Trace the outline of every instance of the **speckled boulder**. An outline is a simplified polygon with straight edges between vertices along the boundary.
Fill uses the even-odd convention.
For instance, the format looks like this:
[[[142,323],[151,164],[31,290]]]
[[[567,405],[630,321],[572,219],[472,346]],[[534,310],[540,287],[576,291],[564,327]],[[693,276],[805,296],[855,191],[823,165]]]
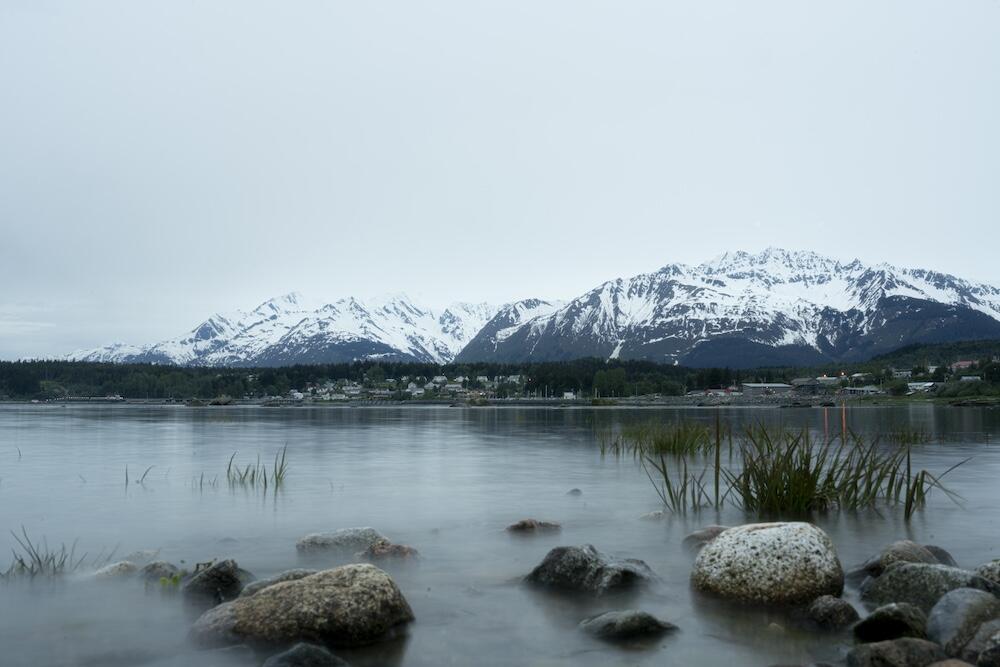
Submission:
[[[762,523],[729,528],[703,547],[695,561],[691,577],[693,585],[699,590],[746,603],[777,605],[807,604],[821,595],[839,596],[843,589],[844,575],[834,547],[827,534],[814,525],[806,523]]]
[[[1000,560],[994,560],[977,567],[974,571],[976,574],[1000,585]]]
[[[194,604],[203,605],[216,604],[236,598],[247,584],[255,580],[252,574],[240,568],[235,560],[227,559],[202,568],[196,571],[193,576],[182,585],[181,591],[185,599]]]
[[[861,590],[862,601],[874,605],[881,605],[893,602],[907,602],[915,605],[928,612],[941,597],[948,592],[960,588],[974,588],[995,594],[1000,593],[1000,586],[972,572],[939,564],[913,563],[900,562],[893,565],[877,578],[868,580]]]
[[[912,638],[903,638],[895,640],[864,644],[855,647],[847,654],[847,667],[927,667],[935,662],[943,660],[948,657],[940,646],[927,640]]]
[[[292,581],[304,578],[317,573],[319,571],[312,569],[299,568],[285,571],[268,578],[255,581],[246,585],[240,593],[240,597],[248,597],[253,595],[270,586],[287,581]]]
[[[374,643],[386,638],[414,618],[409,604],[388,574],[370,564],[353,564],[319,572],[301,579],[274,584],[249,597],[242,597],[207,611],[196,621],[191,632],[192,641],[201,646],[212,646],[242,643],[261,644],[265,643],[276,644],[301,641],[314,642],[335,646],[359,646]]]
[[[925,639],[926,635],[927,618],[923,610],[916,606],[908,603],[892,603],[878,608],[854,626],[853,633],[858,642],[865,643],[878,642],[907,637]]]
[[[806,610],[806,616],[813,625],[821,629],[831,631],[838,631],[850,626],[859,620],[859,615],[855,608],[847,601],[841,598],[829,595],[823,595],[813,601]]]
[[[95,579],[107,580],[133,577],[139,570],[138,566],[130,561],[125,560],[109,564],[101,568],[94,573]]]
[[[620,641],[648,637],[657,637],[677,629],[675,625],[660,619],[646,612],[638,610],[617,610],[605,612],[582,621],[579,626],[584,632],[598,638],[611,641]]]
[[[367,527],[341,529],[327,533],[316,533],[307,535],[299,539],[295,545],[299,553],[306,554],[328,553],[339,556],[352,556],[356,553],[368,549],[372,544],[387,538],[373,528]]]
[[[584,592],[599,596],[612,591],[625,590],[655,580],[656,576],[643,561],[635,559],[611,559],[597,551],[592,545],[557,547],[551,550],[542,561],[526,578],[526,582],[535,586],[560,590]]]
[[[302,642],[285,651],[270,657],[264,662],[262,667],[349,667],[348,663],[334,655],[327,648]]]
[[[942,645],[949,655],[975,659],[979,655],[965,656],[963,651],[983,623],[1000,618],[1000,600],[992,594],[981,590],[966,588],[959,588],[943,595],[932,608],[928,616],[927,633],[928,638]]]

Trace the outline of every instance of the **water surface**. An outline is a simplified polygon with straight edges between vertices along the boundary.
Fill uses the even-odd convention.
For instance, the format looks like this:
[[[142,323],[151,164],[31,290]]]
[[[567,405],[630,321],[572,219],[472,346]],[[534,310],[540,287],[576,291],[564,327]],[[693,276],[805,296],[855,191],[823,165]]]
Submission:
[[[652,523],[638,518],[659,505],[644,471],[632,461],[601,458],[598,433],[631,421],[695,419],[714,423],[715,409],[401,408],[191,408],[180,406],[0,406],[0,554],[17,546],[8,531],[22,529],[51,545],[78,540],[77,552],[160,550],[160,558],[187,565],[229,556],[260,577],[300,565],[294,541],[306,533],[371,525],[396,542],[415,546],[423,556],[416,566],[389,568],[418,617],[405,638],[363,651],[339,652],[356,665],[766,665],[834,658],[845,649],[836,641],[793,630],[777,636],[769,623],[790,624],[780,614],[734,608],[692,593],[688,584],[692,556],[681,547],[682,536],[704,524],[739,524],[751,519],[731,507]],[[905,427],[931,433],[931,442],[915,447],[914,465],[938,472],[967,457],[975,458],[947,475],[948,485],[964,497],[960,507],[939,492],[908,524],[897,510],[823,515],[814,519],[829,532],[845,565],[858,563],[883,544],[901,537],[944,546],[966,567],[996,558],[999,410],[915,405],[817,409],[726,409],[720,417],[733,425],[761,422],[809,427],[819,435],[847,428],[866,433]],[[243,656],[196,652],[185,639],[192,617],[179,600],[138,584],[94,582],[81,575],[59,582],[0,588],[0,653],[3,665],[255,665]],[[519,581],[554,545],[587,543],[615,556],[642,558],[663,578],[662,586],[632,598],[587,602],[527,590]],[[645,646],[610,646],[582,635],[575,626],[586,615],[621,606],[640,607],[675,623],[682,631]],[[290,470],[279,492],[232,489],[225,484],[226,464],[235,451],[239,462],[270,459],[286,443]],[[505,525],[527,516],[561,522],[562,533],[518,539],[502,531]],[[142,486],[135,481],[152,465]]]

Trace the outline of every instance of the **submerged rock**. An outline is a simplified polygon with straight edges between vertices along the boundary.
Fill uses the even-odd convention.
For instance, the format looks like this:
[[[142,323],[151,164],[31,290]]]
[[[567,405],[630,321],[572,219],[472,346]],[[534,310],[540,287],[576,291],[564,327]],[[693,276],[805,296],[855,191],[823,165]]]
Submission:
[[[394,544],[385,539],[383,539],[374,543],[367,549],[355,555],[356,558],[373,562],[416,560],[419,556],[419,552],[413,547],[406,545]]]
[[[130,561],[124,560],[109,564],[97,570],[94,574],[94,578],[105,580],[126,578],[134,576],[139,570],[138,566]]]
[[[357,528],[348,528],[326,533],[316,533],[307,535],[299,539],[296,544],[296,549],[303,554],[327,552],[343,556],[351,556],[357,552],[366,550],[375,543],[381,540],[388,539],[372,527],[359,527]]]
[[[507,526],[506,529],[508,532],[521,533],[549,532],[556,532],[562,529],[558,523],[532,519],[523,519]]]
[[[374,643],[385,638],[399,627],[413,620],[413,612],[403,595],[388,574],[370,564],[353,564],[319,572],[301,579],[274,584],[249,597],[241,597],[205,612],[195,623],[191,632],[192,639],[199,645],[208,646],[247,642],[256,643],[286,643],[300,641],[318,642],[334,646],[358,646]]]
[[[926,639],[927,618],[923,610],[916,606],[908,603],[892,603],[876,609],[864,619],[855,625],[853,632],[856,639],[863,643],[878,642],[907,637]]]
[[[824,630],[837,631],[849,627],[859,619],[859,615],[856,609],[847,601],[841,598],[828,595],[824,595],[815,599],[809,606],[806,612],[807,617],[812,624]]]
[[[972,572],[939,564],[914,563],[902,562],[893,565],[877,578],[868,580],[861,590],[861,599],[870,604],[881,605],[893,602],[907,602],[918,606],[925,611],[929,611],[940,598],[948,592],[960,588],[974,588],[995,594],[1000,593],[1000,586]]]
[[[240,597],[249,597],[266,588],[275,584],[287,581],[292,581],[316,574],[319,570],[300,568],[285,571],[265,579],[255,581],[246,585],[240,593]]]
[[[932,608],[928,617],[927,630],[928,638],[942,645],[949,656],[977,659],[978,655],[966,656],[964,652],[965,647],[975,635],[982,624],[1000,617],[1000,600],[992,594],[981,590],[966,588],[959,588],[943,595]]]
[[[728,529],[728,527],[719,525],[710,525],[691,533],[684,538],[682,543],[685,547],[694,551],[699,550],[719,536],[722,532]]]
[[[667,515],[663,510],[655,510],[642,515],[638,518],[641,520],[648,521],[659,521],[665,519]]]
[[[236,598],[241,592],[244,586],[254,581],[253,575],[245,570],[241,569],[233,559],[226,559],[202,568],[196,571],[193,576],[182,585],[181,591],[186,600],[199,604],[216,604]]]
[[[618,610],[605,612],[582,621],[578,626],[586,633],[601,639],[610,640],[625,640],[646,637],[655,637],[677,629],[675,625],[657,618],[647,612],[636,610]]]
[[[137,550],[125,556],[123,560],[131,562],[141,567],[151,563],[156,560],[159,554],[159,550]]]
[[[176,566],[166,561],[154,561],[144,566],[140,571],[140,575],[146,582],[158,582],[162,579],[169,579],[181,573],[180,569]]]
[[[548,552],[543,561],[525,578],[528,583],[541,587],[589,593],[598,596],[617,590],[626,590],[655,580],[656,576],[644,561],[636,559],[610,559],[598,551],[591,545],[557,547]]]
[[[300,642],[288,650],[270,657],[264,662],[262,667],[349,667],[348,663],[337,657],[324,647],[304,642]]]
[[[578,488],[573,488],[566,493],[566,495],[573,496],[579,496],[583,494],[582,490]]]
[[[704,546],[695,561],[691,576],[692,582],[699,590],[746,603],[785,605],[805,604],[824,594],[839,596],[843,589],[844,575],[832,542],[822,529],[807,523],[761,523],[730,528]]]
[[[847,654],[847,667],[926,667],[935,662],[943,660],[948,657],[940,646],[927,640],[914,638],[903,638],[894,640],[864,644],[855,647]]]

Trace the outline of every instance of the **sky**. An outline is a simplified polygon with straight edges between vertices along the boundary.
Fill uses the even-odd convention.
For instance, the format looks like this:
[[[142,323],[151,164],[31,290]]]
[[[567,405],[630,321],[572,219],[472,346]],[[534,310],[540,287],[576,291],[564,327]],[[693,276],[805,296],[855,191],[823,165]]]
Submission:
[[[405,291],[433,305],[457,300],[503,302],[525,297],[572,298],[609,279],[653,270],[670,262],[699,263],[729,250],[781,247],[812,250],[839,258],[925,267],[1000,286],[1000,2],[993,0],[704,1],[348,1],[4,0],[0,4],[0,358],[45,357],[117,341],[147,344],[183,333],[214,312],[252,307],[272,296],[296,290],[321,299]]]

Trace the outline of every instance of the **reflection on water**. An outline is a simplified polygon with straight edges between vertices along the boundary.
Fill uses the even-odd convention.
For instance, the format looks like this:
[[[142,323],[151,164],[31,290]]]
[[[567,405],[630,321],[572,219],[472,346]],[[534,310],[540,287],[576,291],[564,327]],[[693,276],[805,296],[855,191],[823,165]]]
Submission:
[[[309,409],[3,406],[0,417],[0,552],[16,546],[8,531],[23,527],[35,538],[46,537],[50,544],[79,539],[78,549],[92,553],[118,545],[118,553],[158,548],[163,559],[187,564],[230,556],[260,577],[301,565],[293,544],[304,533],[367,525],[422,552],[419,564],[390,570],[418,616],[408,637],[367,650],[340,653],[356,665],[651,665],[655,664],[746,665],[801,662],[838,656],[844,646],[795,629],[794,620],[775,612],[740,609],[692,594],[687,584],[692,556],[680,546],[683,535],[704,524],[746,522],[734,508],[650,522],[637,517],[658,507],[656,496],[642,470],[631,460],[601,459],[596,434],[630,420],[716,420],[714,409],[330,408]],[[1000,464],[996,447],[1000,410],[915,405],[899,407],[722,410],[722,418],[735,425],[762,422],[812,428],[818,435],[909,428],[930,433],[932,442],[914,448],[914,465],[938,472],[971,455],[974,461],[948,474],[948,485],[964,497],[962,508],[937,493],[907,526],[898,510],[832,514],[814,519],[830,533],[845,564],[857,563],[882,544],[903,537],[947,547],[964,566],[998,557],[992,540],[1000,514],[993,490]],[[0,642],[4,665],[256,665],[254,657],[241,652],[197,653],[185,641],[191,613],[174,597],[132,582],[113,584],[75,578],[64,582],[9,586],[0,590]],[[642,558],[663,578],[662,585],[633,599],[588,601],[527,591],[518,581],[555,545],[586,543],[616,556]],[[679,625],[682,632],[659,639],[652,647],[610,646],[582,635],[575,626],[582,617],[621,605],[640,607]],[[269,460],[287,443],[290,470],[280,492],[228,488],[225,482],[226,463],[235,451],[242,461]],[[561,522],[563,532],[516,539],[503,531],[505,525],[527,516]],[[786,628],[783,635],[768,627],[773,622]],[[142,486],[135,482],[152,465]]]

